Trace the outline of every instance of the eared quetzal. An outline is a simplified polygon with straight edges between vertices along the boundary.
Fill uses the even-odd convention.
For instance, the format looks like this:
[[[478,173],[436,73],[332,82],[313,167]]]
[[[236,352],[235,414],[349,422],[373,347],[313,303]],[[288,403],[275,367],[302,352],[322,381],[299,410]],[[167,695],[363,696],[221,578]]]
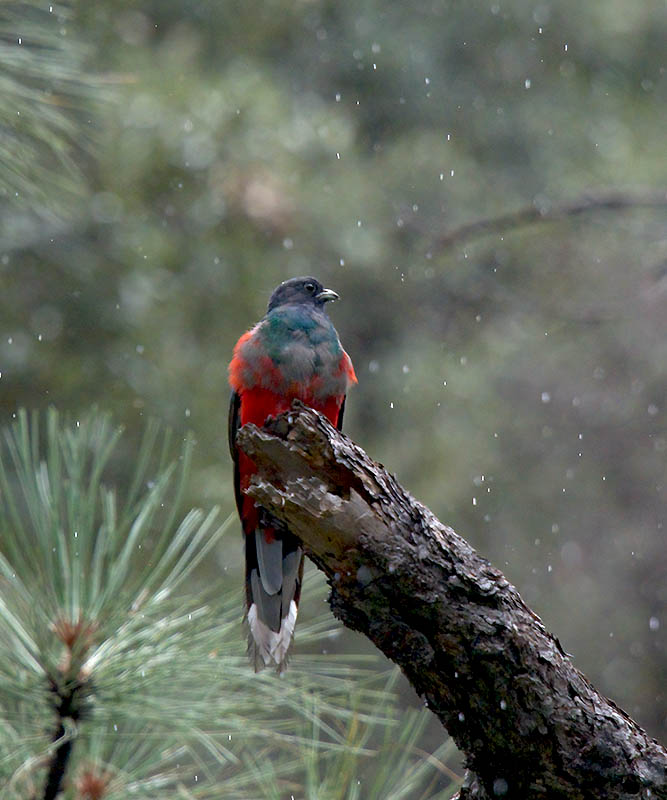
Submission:
[[[237,429],[250,421],[261,427],[267,418],[288,410],[295,397],[326,416],[332,424],[341,429],[347,390],[357,381],[351,360],[341,345],[338,335],[325,310],[325,304],[339,296],[312,277],[299,277],[282,282],[271,295],[266,315],[237,341],[229,369],[229,377],[232,390],[229,414],[229,446],[234,465],[235,496],[244,534],[246,566],[245,580],[249,634],[249,654],[256,669],[273,664],[282,672],[293,636],[301,588],[304,556],[300,541],[284,525],[255,503],[245,492],[256,469],[255,464],[236,445]]]

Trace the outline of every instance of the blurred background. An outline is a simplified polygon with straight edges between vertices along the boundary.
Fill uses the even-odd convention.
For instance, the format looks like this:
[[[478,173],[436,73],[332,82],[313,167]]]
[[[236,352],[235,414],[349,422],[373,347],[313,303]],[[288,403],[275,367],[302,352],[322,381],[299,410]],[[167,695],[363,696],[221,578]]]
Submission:
[[[20,406],[81,412],[95,403],[136,434],[150,416],[198,437],[189,503],[234,509],[226,438],[227,366],[236,338],[263,314],[272,288],[287,277],[312,273],[342,296],[329,310],[360,379],[346,406],[346,431],[418,498],[504,572],[592,681],[658,738],[667,739],[667,552],[665,522],[667,438],[667,82],[665,58],[667,19],[664,2],[505,0],[394,3],[314,0],[228,2],[156,0],[58,4],[0,3],[0,129],[0,416],[6,425]],[[241,583],[241,537],[228,541],[204,576],[227,587]],[[331,646],[341,656],[371,649],[363,638],[345,631]],[[508,216],[500,227],[461,229],[472,222]]]

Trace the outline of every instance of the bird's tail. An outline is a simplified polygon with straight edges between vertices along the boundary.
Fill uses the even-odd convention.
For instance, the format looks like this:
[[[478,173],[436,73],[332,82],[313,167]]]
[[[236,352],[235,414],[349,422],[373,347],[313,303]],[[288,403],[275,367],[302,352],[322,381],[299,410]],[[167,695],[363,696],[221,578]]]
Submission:
[[[274,665],[280,673],[286,666],[288,653],[293,638],[301,589],[304,556],[300,541],[287,530],[262,524],[246,536],[246,584],[247,618],[249,629],[248,653],[256,671],[266,666]]]

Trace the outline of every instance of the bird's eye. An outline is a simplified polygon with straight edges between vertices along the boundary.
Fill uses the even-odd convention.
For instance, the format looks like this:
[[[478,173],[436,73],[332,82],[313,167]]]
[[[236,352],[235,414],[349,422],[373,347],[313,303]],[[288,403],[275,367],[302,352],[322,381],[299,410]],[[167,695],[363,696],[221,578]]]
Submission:
[[[309,293],[311,293],[311,294],[315,292],[315,287],[314,283],[310,282],[309,282],[304,285],[304,289]]]

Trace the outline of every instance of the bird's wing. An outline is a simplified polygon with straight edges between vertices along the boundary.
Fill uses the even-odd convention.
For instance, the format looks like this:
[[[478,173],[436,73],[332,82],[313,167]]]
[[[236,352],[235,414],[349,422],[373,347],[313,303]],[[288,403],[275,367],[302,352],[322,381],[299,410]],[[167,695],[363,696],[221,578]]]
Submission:
[[[336,423],[336,428],[340,431],[342,431],[343,419],[346,399],[346,395],[344,395],[339,411]]]
[[[236,443],[236,435],[240,425],[240,412],[241,400],[240,396],[236,391],[232,391],[230,399],[228,422],[228,436],[230,453],[234,464],[234,489],[237,508],[240,516],[242,512],[243,497],[240,486],[240,476],[238,450]]]

